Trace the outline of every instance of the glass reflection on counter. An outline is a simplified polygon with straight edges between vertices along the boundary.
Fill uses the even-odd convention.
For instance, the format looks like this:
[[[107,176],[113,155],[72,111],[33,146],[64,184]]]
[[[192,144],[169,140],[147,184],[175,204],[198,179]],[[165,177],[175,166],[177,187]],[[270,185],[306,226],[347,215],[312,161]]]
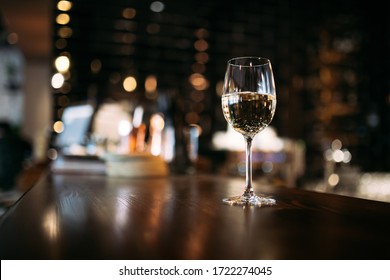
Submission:
[[[305,147],[302,141],[297,141],[286,138],[282,138],[278,136],[275,128],[271,127],[266,127],[263,132],[255,137],[253,141],[253,174],[260,173],[265,175],[269,178],[280,178],[289,187],[296,187],[298,179],[305,173]],[[223,150],[227,151],[227,160],[223,167],[226,172],[232,175],[244,176],[245,172],[245,155],[242,144],[243,140],[242,136],[230,127],[224,132],[216,132],[213,137],[213,145],[216,150]],[[229,137],[230,141],[224,141]]]
[[[49,240],[54,241],[56,241],[58,237],[59,233],[59,228],[60,224],[59,223],[59,219],[57,211],[57,208],[53,205],[47,210],[45,215],[43,219],[43,223],[42,225],[45,232]]]

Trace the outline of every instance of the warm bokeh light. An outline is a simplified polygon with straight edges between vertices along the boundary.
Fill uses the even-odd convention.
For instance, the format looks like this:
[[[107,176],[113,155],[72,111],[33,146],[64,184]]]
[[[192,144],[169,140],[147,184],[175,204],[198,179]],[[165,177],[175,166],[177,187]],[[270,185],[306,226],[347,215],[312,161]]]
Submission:
[[[150,119],[150,134],[151,136],[150,151],[152,155],[157,156],[161,154],[162,150],[162,132],[164,128],[165,124],[164,120],[162,115],[158,114],[153,114]]]
[[[339,183],[340,179],[339,175],[334,173],[332,174],[328,177],[328,184],[333,187],[337,185]]]
[[[61,11],[67,11],[71,10],[72,6],[72,2],[63,0],[62,0],[57,3],[57,9]]]
[[[100,72],[102,65],[101,60],[99,59],[93,59],[91,62],[90,66],[91,70],[91,72],[96,74],[96,73]]]
[[[201,39],[197,40],[194,44],[194,47],[197,51],[202,52],[206,51],[208,49],[208,45],[207,41],[203,39]]]
[[[61,88],[64,83],[64,77],[61,73],[58,73],[54,74],[51,80],[51,83],[52,87],[56,89]]]
[[[204,64],[207,63],[209,59],[209,55],[207,53],[203,52],[199,52],[195,54],[195,60],[200,63]]]
[[[190,74],[189,81],[194,88],[198,90],[204,90],[208,88],[209,84],[208,80],[202,75],[198,73],[195,73],[191,75]]]
[[[152,92],[156,91],[157,87],[157,78],[153,75],[149,75],[145,80],[145,88],[146,92]]]
[[[62,38],[70,38],[72,36],[73,32],[71,28],[69,27],[61,27],[58,31],[58,36]]]
[[[55,68],[56,68],[58,72],[63,73],[68,71],[70,66],[70,61],[68,57],[66,56],[60,56],[56,58],[55,63]]]
[[[122,16],[126,19],[133,19],[136,15],[136,9],[132,8],[125,8],[122,12]]]
[[[150,119],[150,124],[152,128],[157,130],[162,131],[164,127],[165,123],[162,115],[160,114],[153,114],[151,118]]]
[[[127,92],[131,92],[135,90],[137,86],[137,82],[135,78],[132,76],[128,76],[123,82],[123,87]]]
[[[58,133],[62,133],[64,130],[64,125],[62,121],[57,121],[53,124],[53,128],[54,132]]]
[[[65,25],[69,23],[70,21],[70,17],[69,15],[65,13],[63,13],[59,14],[56,18],[56,22],[61,25]]]
[[[337,139],[336,139],[332,141],[331,146],[332,150],[340,150],[342,148],[342,144],[341,140]]]

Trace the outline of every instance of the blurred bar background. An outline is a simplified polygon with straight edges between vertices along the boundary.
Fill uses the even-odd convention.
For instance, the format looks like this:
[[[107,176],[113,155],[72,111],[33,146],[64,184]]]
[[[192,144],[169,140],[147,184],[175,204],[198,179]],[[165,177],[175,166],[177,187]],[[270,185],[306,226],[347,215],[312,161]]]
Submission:
[[[76,147],[65,147],[70,154],[91,156],[115,150],[121,145],[125,145],[126,153],[148,150],[152,154],[163,155],[173,172],[183,173],[206,172],[242,175],[244,141],[228,128],[221,111],[220,94],[227,59],[232,57],[252,55],[270,58],[275,72],[278,104],[275,117],[269,129],[258,135],[254,149],[254,172],[282,185],[350,194],[381,200],[390,201],[390,42],[389,2],[383,1],[364,1],[244,0],[240,1],[172,0],[151,1],[131,0],[85,0],[81,1],[19,0],[0,0],[0,4],[5,46],[19,49],[23,56],[23,81],[13,92],[23,96],[23,108],[20,121],[11,123],[20,138],[31,145],[29,162],[37,163],[58,159],[58,136],[64,132],[64,113],[77,105],[89,105],[94,109],[93,119],[85,137]],[[136,131],[141,140],[138,150],[121,140],[132,141],[130,135]],[[2,113],[15,107],[11,102],[0,105]],[[9,113],[0,115],[6,119]]]

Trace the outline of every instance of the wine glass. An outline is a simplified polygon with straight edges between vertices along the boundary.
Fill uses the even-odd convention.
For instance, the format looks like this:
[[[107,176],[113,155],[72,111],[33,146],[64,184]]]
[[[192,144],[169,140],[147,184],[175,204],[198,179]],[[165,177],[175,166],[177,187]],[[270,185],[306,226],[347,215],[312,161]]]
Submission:
[[[243,194],[239,196],[224,198],[223,203],[231,205],[269,206],[277,204],[275,199],[265,196],[255,194],[252,185],[252,150],[251,152],[252,141],[255,135],[267,127],[273,118],[276,107],[276,94],[273,73],[271,63],[269,59],[260,57],[240,57],[230,59],[227,64],[222,95],[222,108],[225,119],[232,127],[235,130],[243,135],[246,143],[246,181],[245,190]]]

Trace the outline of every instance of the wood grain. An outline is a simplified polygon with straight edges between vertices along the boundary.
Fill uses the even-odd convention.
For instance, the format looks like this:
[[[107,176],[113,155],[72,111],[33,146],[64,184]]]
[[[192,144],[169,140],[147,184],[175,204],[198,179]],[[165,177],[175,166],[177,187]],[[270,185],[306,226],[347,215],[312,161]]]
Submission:
[[[386,203],[261,184],[255,181],[255,190],[273,196],[277,201],[277,206],[260,208],[229,206],[220,203],[223,197],[241,194],[244,182],[242,178],[225,177],[209,175],[180,176],[132,179],[93,175],[73,175],[47,174],[32,188],[3,216],[0,226],[0,259],[386,259],[390,258],[390,204]]]

